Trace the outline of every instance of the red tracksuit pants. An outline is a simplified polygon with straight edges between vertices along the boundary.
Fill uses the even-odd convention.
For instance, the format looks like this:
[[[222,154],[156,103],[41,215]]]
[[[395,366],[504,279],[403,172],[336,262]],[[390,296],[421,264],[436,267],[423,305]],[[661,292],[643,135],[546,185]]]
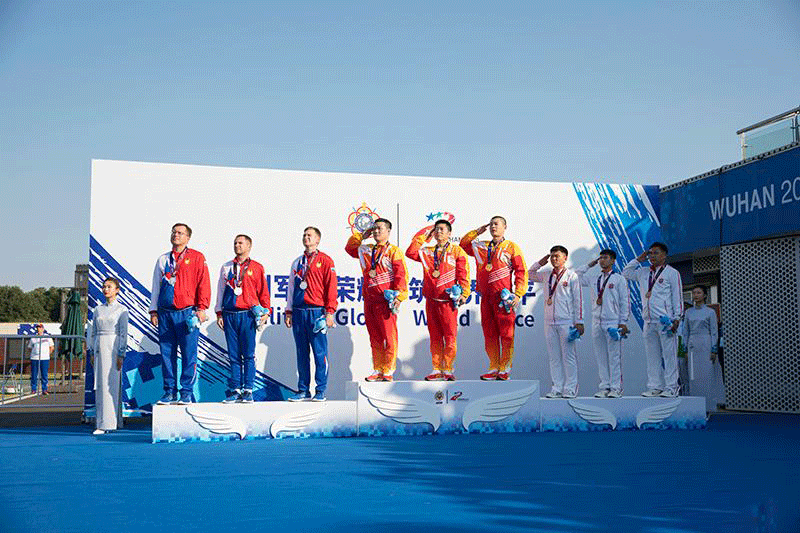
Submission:
[[[484,295],[481,301],[481,320],[485,341],[485,351],[489,357],[489,370],[507,371],[511,369],[514,352],[515,310],[508,312],[503,308],[499,306],[500,302],[499,293]]]
[[[391,376],[395,370],[398,338],[397,321],[397,315],[392,313],[386,300],[382,299],[378,301],[364,301],[365,322],[369,335],[373,361],[373,367],[376,372]]]
[[[450,301],[440,301],[432,299],[426,299],[426,306],[427,324],[430,340],[430,348],[432,359],[432,367],[434,371],[452,373],[457,350],[457,312]]]

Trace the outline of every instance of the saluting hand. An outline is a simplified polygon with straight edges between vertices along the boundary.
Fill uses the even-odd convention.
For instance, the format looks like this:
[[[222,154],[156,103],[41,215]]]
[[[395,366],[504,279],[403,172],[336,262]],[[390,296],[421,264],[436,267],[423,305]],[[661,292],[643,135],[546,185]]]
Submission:
[[[479,227],[475,230],[478,235],[479,235],[486,232],[488,228],[489,224],[488,223]]]
[[[643,262],[646,260],[648,251],[646,250],[645,250],[636,258],[639,263]]]
[[[540,266],[543,266],[547,264],[551,255],[552,254],[548,253],[541,259],[539,261]]]
[[[595,266],[598,262],[599,261],[599,257],[591,261],[588,265],[591,268]]]

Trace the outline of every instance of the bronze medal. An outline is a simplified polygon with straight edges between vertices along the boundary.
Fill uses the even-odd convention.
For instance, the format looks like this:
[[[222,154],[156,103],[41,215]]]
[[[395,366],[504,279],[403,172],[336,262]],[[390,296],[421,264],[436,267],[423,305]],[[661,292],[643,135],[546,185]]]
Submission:
[[[369,272],[369,276],[373,278],[376,277],[377,273],[376,269],[371,269]]]
[[[645,296],[645,298],[649,299],[651,296],[651,291],[648,291]]]
[[[434,278],[438,278],[440,277],[440,273],[439,270],[436,270],[432,271],[432,277]]]
[[[487,264],[485,267],[486,272],[487,271],[491,271],[493,267],[492,266],[491,264]]]
[[[601,306],[603,301],[602,295],[601,297],[598,297],[596,302],[597,306]]]
[[[548,298],[547,302],[545,303],[549,306],[552,305],[553,301],[552,302],[552,298]]]

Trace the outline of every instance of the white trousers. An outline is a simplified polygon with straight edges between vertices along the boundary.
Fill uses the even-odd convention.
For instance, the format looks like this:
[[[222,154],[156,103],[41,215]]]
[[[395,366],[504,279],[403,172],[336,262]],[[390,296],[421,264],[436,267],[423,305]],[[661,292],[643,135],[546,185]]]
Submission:
[[[676,335],[669,335],[662,331],[663,326],[658,322],[645,322],[644,327],[645,352],[647,365],[647,389],[677,390],[678,384],[677,349],[678,343]]]
[[[570,325],[545,325],[545,336],[548,350],[550,370],[552,383],[552,391],[572,395],[577,395],[578,389],[578,379],[577,352],[575,342],[567,342]]]
[[[621,348],[622,340],[612,340],[607,330],[608,327],[617,327],[616,324],[605,326],[598,324],[593,324],[592,332],[593,346],[598,365],[599,379],[600,379],[599,390],[609,389],[622,392],[622,379],[621,364],[622,352]]]

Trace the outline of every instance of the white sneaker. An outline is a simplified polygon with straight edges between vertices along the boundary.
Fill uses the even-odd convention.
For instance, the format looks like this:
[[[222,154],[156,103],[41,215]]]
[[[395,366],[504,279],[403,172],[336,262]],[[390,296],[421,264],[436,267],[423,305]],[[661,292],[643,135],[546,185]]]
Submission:
[[[669,398],[672,397],[678,397],[679,387],[675,389],[667,389],[663,391],[658,395],[661,397]]]
[[[654,397],[659,396],[662,392],[662,390],[658,389],[652,389],[641,393],[642,396],[647,397]]]
[[[569,399],[576,398],[577,396],[577,392],[573,391],[566,391],[564,392],[563,392],[561,397],[564,398]]]
[[[102,429],[95,429],[92,434],[95,435],[102,435],[106,433],[106,431]]]
[[[595,393],[594,396],[596,398],[604,398],[608,397],[610,393],[609,389],[602,389]]]
[[[622,396],[622,391],[611,389],[608,393],[607,397],[610,398],[621,398]]]
[[[556,398],[561,398],[563,397],[562,393],[561,393],[557,391],[551,391],[544,396],[547,398],[553,399]]]

